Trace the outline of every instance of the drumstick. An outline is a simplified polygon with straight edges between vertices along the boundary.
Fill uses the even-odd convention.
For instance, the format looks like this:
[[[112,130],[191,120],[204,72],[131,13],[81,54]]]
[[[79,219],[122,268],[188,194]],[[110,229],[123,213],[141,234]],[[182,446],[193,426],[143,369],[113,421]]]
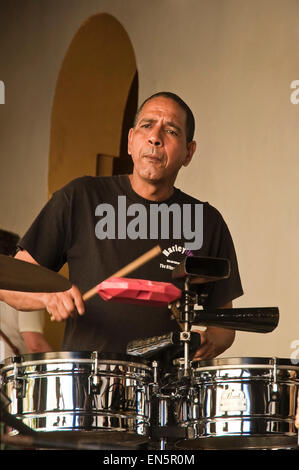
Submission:
[[[124,277],[133,271],[146,263],[156,256],[162,251],[159,245],[158,245],[153,248],[130,263],[112,275],[107,278],[106,280],[112,277]],[[98,293],[98,285],[97,285],[85,293],[82,297],[84,301],[89,299]]]

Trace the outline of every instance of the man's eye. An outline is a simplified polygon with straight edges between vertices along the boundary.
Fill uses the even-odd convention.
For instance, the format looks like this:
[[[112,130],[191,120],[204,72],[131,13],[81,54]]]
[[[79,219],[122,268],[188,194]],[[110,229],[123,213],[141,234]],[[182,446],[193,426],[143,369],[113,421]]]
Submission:
[[[139,127],[148,128],[150,127],[150,123],[146,123],[144,124],[143,124]]]
[[[169,129],[166,131],[172,135],[177,136],[178,135],[177,132],[172,129]]]

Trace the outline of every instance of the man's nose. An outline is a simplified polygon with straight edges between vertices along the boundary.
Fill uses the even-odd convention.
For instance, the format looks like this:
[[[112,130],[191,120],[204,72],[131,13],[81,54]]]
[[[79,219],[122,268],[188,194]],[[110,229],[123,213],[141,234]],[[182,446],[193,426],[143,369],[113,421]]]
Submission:
[[[160,139],[154,139],[150,138],[149,141],[151,145],[156,146],[161,146],[162,144]]]
[[[162,146],[162,140],[160,134],[161,133],[157,130],[153,130],[151,134],[148,139],[150,144],[154,146]]]

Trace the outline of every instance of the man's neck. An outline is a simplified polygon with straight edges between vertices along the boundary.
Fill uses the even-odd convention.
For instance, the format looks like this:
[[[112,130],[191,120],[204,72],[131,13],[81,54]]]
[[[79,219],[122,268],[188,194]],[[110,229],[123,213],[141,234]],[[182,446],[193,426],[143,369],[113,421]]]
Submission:
[[[174,191],[174,185],[167,185],[162,182],[156,183],[138,179],[134,174],[130,174],[129,177],[132,188],[137,194],[145,199],[155,201],[164,201],[170,198]]]

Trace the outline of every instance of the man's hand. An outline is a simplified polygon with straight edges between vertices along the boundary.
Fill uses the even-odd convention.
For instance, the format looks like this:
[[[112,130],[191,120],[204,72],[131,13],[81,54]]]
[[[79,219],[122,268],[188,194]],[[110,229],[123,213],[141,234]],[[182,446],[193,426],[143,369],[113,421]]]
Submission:
[[[23,311],[29,311],[46,309],[53,319],[60,322],[79,313],[81,315],[85,313],[84,303],[79,289],[73,285],[72,288],[64,292],[48,293],[39,293],[12,291],[4,290],[0,291],[0,299],[15,309]]]
[[[40,294],[40,298],[42,302],[44,307],[54,320],[60,322],[67,319],[69,317],[74,317],[78,313],[81,315],[85,313],[84,304],[81,293],[77,287],[73,285],[72,288],[64,292],[52,293],[46,293]]]
[[[213,342],[213,338],[210,338],[209,332],[208,328],[206,331],[194,331],[195,333],[200,334],[201,339],[201,343],[200,348],[196,351],[192,360],[194,361],[211,359],[216,357],[218,355],[215,343]]]
[[[205,331],[197,331],[195,330],[193,331],[201,335],[201,346],[196,352],[192,360],[195,361],[203,360],[212,359],[219,355],[231,346],[234,340],[235,336],[235,331],[221,328],[212,327],[208,327]]]
[[[227,349],[233,344],[235,337],[235,331],[218,327],[207,327],[205,331],[196,331],[196,325],[192,330],[193,331],[201,335],[201,344],[200,348],[196,352],[192,360],[195,361],[212,359],[219,355]],[[219,308],[232,308],[232,301]]]

